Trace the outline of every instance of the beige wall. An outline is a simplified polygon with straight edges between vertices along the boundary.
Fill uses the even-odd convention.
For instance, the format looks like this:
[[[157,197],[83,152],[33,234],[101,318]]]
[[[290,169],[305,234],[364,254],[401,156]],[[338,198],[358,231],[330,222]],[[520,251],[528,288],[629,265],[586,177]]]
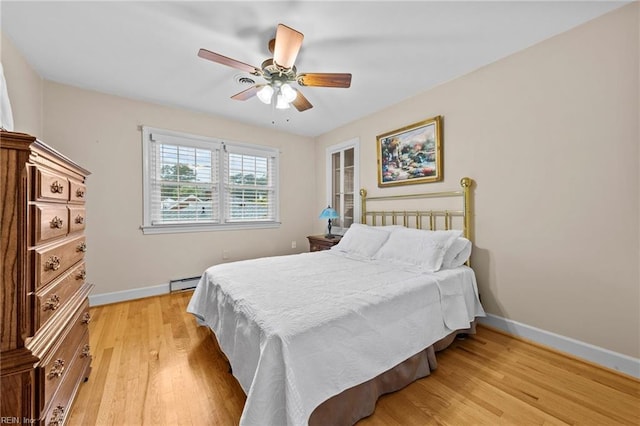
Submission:
[[[454,189],[463,175],[476,179],[475,198],[476,247],[472,258],[484,304],[490,313],[635,357],[640,357],[639,196],[638,15],[635,3],[387,109],[318,137],[316,152],[318,167],[316,211],[325,203],[325,171],[322,160],[327,146],[356,137],[360,137],[361,183],[373,195]],[[444,183],[377,189],[375,135],[439,114],[444,115]]]
[[[126,99],[54,83],[46,81],[44,92],[44,127],[43,140],[67,155],[92,172],[88,180],[87,207],[88,280],[96,285],[94,295],[163,284],[173,279],[200,275],[206,267],[222,262],[222,250],[229,250],[230,260],[308,251],[306,238],[315,220],[315,191],[314,145],[312,139],[245,125],[220,118]],[[143,235],[139,228],[142,223],[142,159],[141,124],[207,136],[272,146],[280,149],[281,228],[277,229],[150,235]],[[297,249],[291,249],[291,241],[297,241]]]
[[[14,122],[14,130],[40,136],[42,132],[42,101],[43,79],[35,72],[22,55],[15,47],[8,37],[0,32],[0,57],[3,67],[9,95]]]

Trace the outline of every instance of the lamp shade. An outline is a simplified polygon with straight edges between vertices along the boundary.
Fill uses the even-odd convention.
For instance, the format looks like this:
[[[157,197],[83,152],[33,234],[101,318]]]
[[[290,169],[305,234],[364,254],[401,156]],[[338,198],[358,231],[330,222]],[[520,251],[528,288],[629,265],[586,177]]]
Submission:
[[[324,209],[321,213],[319,217],[321,219],[335,219],[339,218],[338,212],[329,206],[328,207]]]
[[[278,93],[276,103],[276,109],[286,109],[290,108],[290,104],[286,100],[282,94]]]
[[[286,83],[281,86],[280,91],[285,101],[289,103],[293,102],[296,98],[298,94],[296,90],[292,88],[289,84]]]
[[[271,99],[274,92],[274,91],[273,87],[269,85],[266,85],[260,89],[257,93],[257,97],[261,100],[260,101],[266,104],[270,104],[271,103]]]

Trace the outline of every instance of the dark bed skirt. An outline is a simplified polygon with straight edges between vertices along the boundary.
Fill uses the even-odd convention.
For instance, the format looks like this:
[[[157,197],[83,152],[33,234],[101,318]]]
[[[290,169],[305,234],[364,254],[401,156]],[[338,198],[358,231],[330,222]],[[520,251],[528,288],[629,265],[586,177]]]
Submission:
[[[434,344],[380,375],[366,382],[348,389],[330,398],[318,406],[312,413],[309,420],[309,426],[351,426],[361,419],[370,416],[374,412],[376,403],[379,397],[385,394],[400,390],[416,380],[430,375],[437,367],[436,352],[446,349],[455,339],[458,334],[475,334],[475,321],[469,329],[455,331]]]
[[[326,400],[313,411],[309,419],[309,426],[351,426],[361,419],[369,416],[374,413],[376,403],[380,396],[402,389],[418,379],[428,376],[437,368],[436,352],[443,350],[450,346],[458,335],[465,334],[475,334],[476,330],[475,320],[468,329],[458,330],[448,335],[422,351],[387,371],[361,384],[348,389]],[[228,360],[218,345],[215,333],[210,333],[215,342],[221,355]],[[228,368],[231,374],[231,367]]]

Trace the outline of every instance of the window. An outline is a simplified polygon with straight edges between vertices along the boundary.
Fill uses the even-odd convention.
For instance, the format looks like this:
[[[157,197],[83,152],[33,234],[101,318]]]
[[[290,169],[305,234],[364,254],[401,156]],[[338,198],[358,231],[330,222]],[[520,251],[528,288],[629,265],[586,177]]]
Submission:
[[[359,139],[354,139],[328,148],[326,161],[327,167],[327,194],[328,198],[327,203],[337,211],[340,217],[333,221],[337,233],[343,233],[353,222],[360,222],[359,170]]]
[[[278,153],[275,149],[220,140],[147,127],[143,127],[144,187],[144,224],[142,228],[144,233],[184,232],[223,229],[278,226],[278,202],[277,179]]]
[[[231,222],[275,220],[275,203],[270,201],[276,199],[275,186],[273,181],[275,161],[258,153],[249,153],[238,150],[234,147],[228,147],[225,157],[225,195],[227,210],[227,220]]]

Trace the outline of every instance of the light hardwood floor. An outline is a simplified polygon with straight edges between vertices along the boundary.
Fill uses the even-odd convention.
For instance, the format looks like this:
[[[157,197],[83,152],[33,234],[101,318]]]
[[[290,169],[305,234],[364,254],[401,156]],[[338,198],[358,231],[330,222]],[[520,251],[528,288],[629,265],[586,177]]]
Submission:
[[[520,425],[533,424],[640,425],[640,381],[576,360],[480,326],[477,335],[457,342],[438,356],[438,369],[429,377],[417,381],[400,391],[384,396],[380,399],[372,416],[359,422],[357,426],[390,425],[438,425],[497,424]],[[185,292],[93,308],[90,326],[93,369],[89,381],[83,384],[67,422],[72,425],[237,425],[245,398],[240,386],[228,372],[228,366],[207,329],[198,327],[186,308],[192,292]]]

